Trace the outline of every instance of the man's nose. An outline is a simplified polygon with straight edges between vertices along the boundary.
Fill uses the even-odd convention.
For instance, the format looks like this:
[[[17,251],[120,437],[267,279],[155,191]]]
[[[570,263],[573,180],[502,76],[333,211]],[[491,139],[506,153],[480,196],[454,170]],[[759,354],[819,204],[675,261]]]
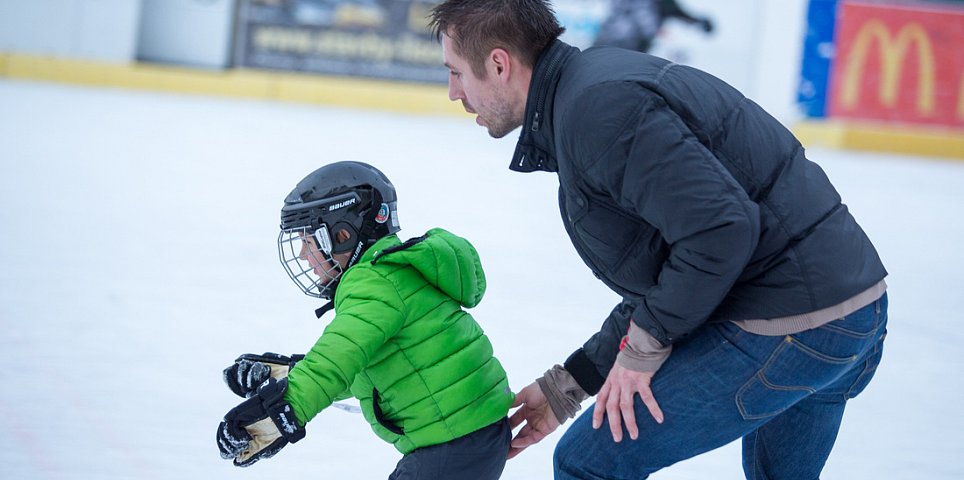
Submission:
[[[464,93],[460,85],[457,84],[457,82],[450,79],[448,83],[448,87],[449,99],[453,101],[464,99]]]

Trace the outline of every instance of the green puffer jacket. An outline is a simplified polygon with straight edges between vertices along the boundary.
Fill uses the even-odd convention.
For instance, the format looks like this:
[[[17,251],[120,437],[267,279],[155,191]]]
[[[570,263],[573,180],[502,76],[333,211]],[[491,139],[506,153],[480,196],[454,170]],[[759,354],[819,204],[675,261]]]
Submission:
[[[358,399],[364,416],[379,437],[392,444],[403,454],[421,447],[447,442],[505,418],[513,398],[505,373],[480,325],[461,306],[474,307],[482,298],[486,284],[478,253],[468,241],[441,229],[432,229],[423,237],[402,244],[396,235],[385,236],[366,251],[358,263],[344,272],[334,298],[336,315],[308,354],[290,371],[286,399],[303,425],[335,401],[352,395]]]

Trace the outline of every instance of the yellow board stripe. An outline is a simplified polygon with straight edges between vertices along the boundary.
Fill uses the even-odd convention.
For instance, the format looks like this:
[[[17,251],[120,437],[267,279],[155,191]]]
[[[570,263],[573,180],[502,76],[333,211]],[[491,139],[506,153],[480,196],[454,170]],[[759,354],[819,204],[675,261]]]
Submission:
[[[0,52],[0,77],[101,86],[274,100],[382,110],[418,114],[467,116],[460,103],[448,101],[446,86],[355,78],[241,69],[215,70],[141,63],[118,64]],[[838,121],[804,121],[794,126],[793,131],[805,145],[964,159],[964,130]]]
[[[964,130],[935,127],[914,126],[905,124],[888,124],[848,121],[806,121],[795,124],[793,131],[805,146],[817,146],[892,153],[941,157],[964,160]]]
[[[460,103],[448,101],[446,86],[366,79],[244,69],[216,70],[142,63],[116,64],[61,58],[8,53],[0,53],[0,77],[59,82],[96,86],[116,87],[210,95],[215,95],[300,102],[421,114],[466,115]]]

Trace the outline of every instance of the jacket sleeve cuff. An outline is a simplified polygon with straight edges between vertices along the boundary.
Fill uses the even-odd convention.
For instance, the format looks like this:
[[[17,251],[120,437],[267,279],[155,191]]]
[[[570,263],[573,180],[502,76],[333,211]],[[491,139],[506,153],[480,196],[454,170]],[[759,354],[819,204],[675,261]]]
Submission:
[[[581,402],[590,396],[582,389],[571,375],[561,365],[555,365],[542,376],[537,381],[560,425],[569,419],[574,417],[581,408]]]
[[[584,349],[580,348],[573,353],[565,362],[563,368],[572,376],[583,391],[592,396],[598,393],[605,381],[605,377],[601,376],[595,365],[586,354]]]
[[[672,350],[672,345],[663,346],[658,340],[633,322],[631,322],[627,340],[617,356],[616,363],[625,368],[639,372],[656,372],[669,356]]]

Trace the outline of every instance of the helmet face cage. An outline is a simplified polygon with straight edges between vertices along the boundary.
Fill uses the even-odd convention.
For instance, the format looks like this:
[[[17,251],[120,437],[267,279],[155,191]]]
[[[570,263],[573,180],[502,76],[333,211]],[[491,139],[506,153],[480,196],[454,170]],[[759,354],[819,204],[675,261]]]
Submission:
[[[342,266],[332,257],[332,244],[330,235],[327,225],[323,224],[313,231],[307,226],[294,228],[280,231],[278,240],[279,256],[282,264],[289,276],[302,291],[309,296],[326,299],[332,299],[335,286],[343,270]]]

